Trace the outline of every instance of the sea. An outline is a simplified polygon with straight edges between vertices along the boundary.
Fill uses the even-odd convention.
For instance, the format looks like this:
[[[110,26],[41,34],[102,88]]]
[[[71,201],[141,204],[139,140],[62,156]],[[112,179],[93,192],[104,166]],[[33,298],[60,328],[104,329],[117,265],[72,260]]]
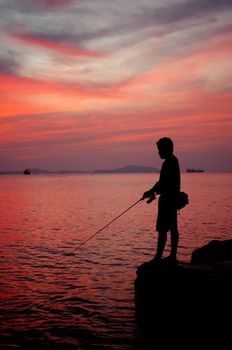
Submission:
[[[158,179],[159,174],[132,174],[64,174],[20,175],[0,175],[0,349],[87,350],[101,349],[106,350],[141,350],[146,348],[144,334],[135,320],[134,283],[138,266],[154,257],[158,237],[155,229],[157,210],[157,200],[148,205],[145,200],[137,202],[145,191],[151,188]],[[182,190],[189,194],[189,204],[181,210],[178,216],[180,236],[178,260],[190,263],[192,251],[214,240],[232,239],[232,173],[205,173],[182,173]],[[168,255],[170,250],[169,236],[164,256]]]

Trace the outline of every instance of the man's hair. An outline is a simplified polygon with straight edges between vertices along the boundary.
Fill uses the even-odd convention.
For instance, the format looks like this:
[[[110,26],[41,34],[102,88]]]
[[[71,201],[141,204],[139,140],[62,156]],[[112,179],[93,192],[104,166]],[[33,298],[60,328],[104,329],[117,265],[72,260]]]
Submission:
[[[173,142],[170,138],[166,137],[162,137],[164,138],[159,139],[156,144],[157,144],[158,147],[163,148],[169,152],[171,152],[172,154],[173,150],[174,146],[173,147]]]

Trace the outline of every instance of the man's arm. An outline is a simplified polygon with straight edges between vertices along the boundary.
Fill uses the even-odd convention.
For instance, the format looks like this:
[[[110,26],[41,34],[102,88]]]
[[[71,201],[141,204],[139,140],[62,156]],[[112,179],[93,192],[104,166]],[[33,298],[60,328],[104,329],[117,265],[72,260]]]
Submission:
[[[153,197],[155,193],[159,194],[160,192],[160,181],[159,181],[157,182],[156,182],[154,186],[149,190],[144,192],[142,199],[143,197],[143,199],[148,198],[149,198]]]

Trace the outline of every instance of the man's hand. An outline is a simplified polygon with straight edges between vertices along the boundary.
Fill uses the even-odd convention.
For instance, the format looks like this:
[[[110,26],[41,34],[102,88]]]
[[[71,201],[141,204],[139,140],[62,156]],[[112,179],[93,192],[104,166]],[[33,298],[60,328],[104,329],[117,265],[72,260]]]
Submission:
[[[155,197],[154,192],[150,190],[145,192],[144,193],[142,199],[145,200],[143,199],[148,198]]]
[[[156,197],[154,193],[153,193],[149,199],[147,200],[147,204],[150,204],[154,199],[155,201]]]

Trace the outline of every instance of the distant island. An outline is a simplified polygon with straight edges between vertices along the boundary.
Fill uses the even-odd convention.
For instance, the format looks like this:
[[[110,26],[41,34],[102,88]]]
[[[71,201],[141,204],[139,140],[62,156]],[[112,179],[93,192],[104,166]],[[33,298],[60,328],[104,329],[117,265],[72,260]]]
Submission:
[[[155,173],[159,172],[159,169],[153,167],[149,167],[136,165],[128,165],[126,166],[114,169],[105,170],[105,169],[94,170],[93,173]]]
[[[104,174],[117,173],[121,174],[126,173],[158,173],[160,170],[154,167],[149,167],[137,165],[128,165],[123,167],[111,169],[100,169],[91,171],[79,170],[58,170],[52,171],[35,168],[26,169],[27,173],[36,175],[37,174]],[[25,174],[25,170],[23,171],[2,171],[1,170],[0,175],[4,175]]]
[[[204,170],[199,168],[187,168],[186,171],[188,173],[200,173],[204,172]]]

